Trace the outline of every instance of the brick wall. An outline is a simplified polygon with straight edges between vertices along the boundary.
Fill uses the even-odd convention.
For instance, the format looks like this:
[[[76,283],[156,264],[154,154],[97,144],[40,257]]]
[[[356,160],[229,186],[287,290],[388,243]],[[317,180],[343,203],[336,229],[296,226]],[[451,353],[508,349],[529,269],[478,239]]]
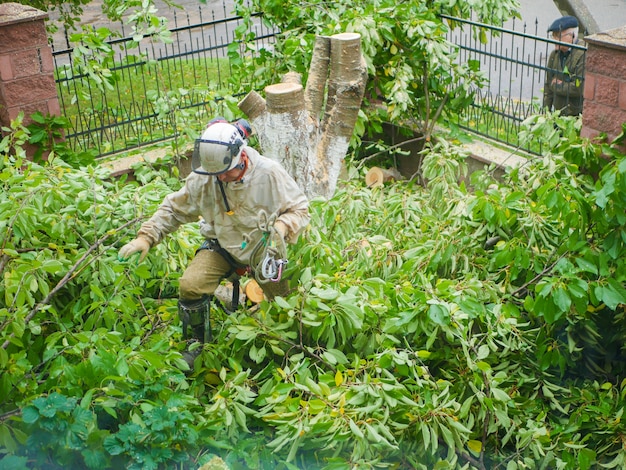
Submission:
[[[593,35],[585,38],[588,46],[585,68],[585,78],[582,137],[594,138],[601,133],[606,133],[610,141],[622,132],[622,124],[626,122],[626,26]],[[626,144],[621,150],[626,151]]]
[[[0,125],[7,126],[23,110],[25,117],[25,124],[29,123],[28,117],[37,110],[45,115],[61,115],[54,78],[54,65],[45,27],[45,20],[49,17],[46,13],[28,6],[15,3],[1,3],[0,8]]]

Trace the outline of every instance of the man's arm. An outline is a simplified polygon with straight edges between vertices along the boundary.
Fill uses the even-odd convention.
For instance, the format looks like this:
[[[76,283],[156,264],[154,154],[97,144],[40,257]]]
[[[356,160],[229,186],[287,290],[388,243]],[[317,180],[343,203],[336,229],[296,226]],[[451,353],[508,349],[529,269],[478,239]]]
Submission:
[[[560,96],[565,96],[571,99],[577,99],[581,97],[583,92],[584,57],[584,53],[579,50],[573,50],[566,61],[562,80],[559,80],[554,88],[554,92]]]
[[[281,166],[279,172],[274,175],[274,180],[273,184],[278,190],[280,200],[279,209],[275,225],[280,230],[283,232],[284,239],[288,242],[295,243],[299,235],[310,222],[310,217],[308,209],[309,204],[307,198],[297,184]]]
[[[198,217],[198,212],[193,203],[188,182],[185,186],[178,191],[167,195],[160,206],[150,219],[143,223],[137,234],[149,240],[152,247],[162,241],[165,236],[175,231],[183,224],[197,221]]]

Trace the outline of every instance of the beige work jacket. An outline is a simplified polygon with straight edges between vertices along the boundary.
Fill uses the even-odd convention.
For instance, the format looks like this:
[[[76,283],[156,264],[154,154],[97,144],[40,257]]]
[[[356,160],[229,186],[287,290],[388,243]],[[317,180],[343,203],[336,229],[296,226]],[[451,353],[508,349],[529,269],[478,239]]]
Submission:
[[[232,213],[229,214],[216,177],[192,173],[187,178],[183,188],[166,196],[160,207],[151,218],[142,225],[138,233],[148,238],[153,246],[161,241],[166,235],[175,231],[183,224],[202,220],[200,227],[201,234],[207,239],[217,239],[222,247],[228,251],[236,261],[244,265],[251,265],[250,255],[270,221],[274,218],[283,222],[289,230],[285,238],[290,242],[295,242],[299,234],[309,224],[308,200],[296,183],[279,163],[261,155],[251,147],[243,147],[249,158],[248,168],[241,182],[231,183],[223,183],[225,195]]]

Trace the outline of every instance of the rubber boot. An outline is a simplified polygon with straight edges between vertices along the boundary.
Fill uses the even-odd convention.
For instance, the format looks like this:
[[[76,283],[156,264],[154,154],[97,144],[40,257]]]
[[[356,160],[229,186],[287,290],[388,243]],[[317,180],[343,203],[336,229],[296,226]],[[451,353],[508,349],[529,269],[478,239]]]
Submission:
[[[212,341],[212,331],[210,321],[210,312],[211,296],[204,296],[204,298],[193,300],[180,299],[178,303],[178,311],[182,324],[182,335],[184,340],[187,340],[190,345],[196,342],[206,343]],[[191,351],[187,350],[181,354],[191,369],[193,369],[194,361],[203,349],[200,346]]]

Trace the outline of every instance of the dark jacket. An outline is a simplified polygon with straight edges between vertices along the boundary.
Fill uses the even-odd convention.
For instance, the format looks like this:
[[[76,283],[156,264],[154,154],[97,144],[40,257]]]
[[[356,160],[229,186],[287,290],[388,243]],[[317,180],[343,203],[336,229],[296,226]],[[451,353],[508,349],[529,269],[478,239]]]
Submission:
[[[581,49],[576,49],[572,48],[567,52],[563,52],[555,50],[550,54],[547,65],[546,77],[544,88],[543,105],[550,110],[560,110],[562,115],[574,116],[582,113],[583,103],[583,92],[584,70],[585,51]],[[563,82],[562,84],[550,84],[555,77]]]

